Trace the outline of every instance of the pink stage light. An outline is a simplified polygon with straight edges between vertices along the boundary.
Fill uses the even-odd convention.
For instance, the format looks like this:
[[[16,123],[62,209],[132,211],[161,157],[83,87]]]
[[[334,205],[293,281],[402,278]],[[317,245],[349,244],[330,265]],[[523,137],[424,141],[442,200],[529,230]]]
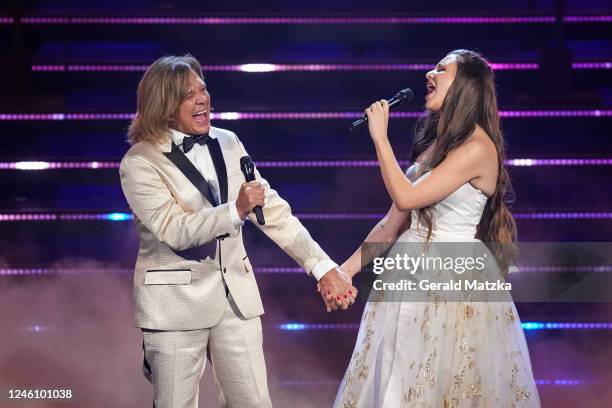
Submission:
[[[0,170],[15,170],[32,171],[66,169],[119,169],[120,161],[89,161],[67,162],[25,161],[18,162],[0,162]],[[297,161],[259,161],[255,164],[261,168],[375,168],[379,166],[378,160],[299,160]],[[612,165],[612,158],[570,158],[542,159],[522,158],[520,159],[508,159],[503,163],[508,167],[527,167],[550,166],[608,166]],[[410,161],[402,160],[398,163],[402,166],[408,166]]]
[[[119,222],[133,220],[132,214],[121,212],[115,212],[113,213],[8,213],[0,214],[0,221],[8,222],[17,221],[85,221],[98,220]],[[612,212],[531,212],[529,213],[513,213],[513,216],[518,219],[532,219],[547,220],[570,219],[612,219]],[[311,220],[315,221],[330,220],[336,221],[371,220],[379,220],[383,218],[384,213],[296,213],[295,216],[303,220]]]
[[[435,63],[379,64],[281,64],[259,63],[248,63],[250,64],[220,65],[203,65],[203,71],[208,72],[244,72],[249,73],[282,72],[357,71],[427,71],[433,67]],[[144,72],[149,66],[142,64],[116,64],[112,65],[100,64],[40,64],[31,66],[32,72]],[[494,62],[490,64],[496,71],[515,70],[537,70],[539,66],[538,62]],[[572,63],[572,68],[582,70],[612,69],[612,62],[591,62],[585,61]]]
[[[552,15],[541,15],[539,16],[461,16],[419,17],[236,17],[197,17],[193,18],[185,17],[81,17],[59,16],[36,16],[22,17],[18,20],[21,24],[34,25],[51,25],[55,24],[72,25],[219,25],[266,24],[270,25],[281,24],[297,24],[301,25],[322,24],[375,24],[379,25],[396,24],[552,24],[557,22],[556,17]],[[607,23],[612,21],[612,15],[571,15],[562,17],[562,23]],[[15,21],[10,17],[0,17],[0,24],[11,24]]]
[[[217,112],[211,114],[211,119],[224,120],[301,120],[354,119],[362,116],[361,112]],[[0,121],[35,121],[104,120],[119,120],[124,121],[133,119],[134,113],[0,113]],[[595,109],[593,110],[516,110],[500,111],[500,116],[507,118],[536,118],[581,117],[612,117],[612,109]],[[418,118],[424,113],[420,111],[400,111],[391,113],[391,117],[404,119],[409,118]]]
[[[75,275],[98,274],[132,274],[135,268],[129,267],[118,268],[116,267],[110,267],[108,268],[10,268],[0,269],[0,276],[26,276],[49,275]],[[520,273],[538,273],[551,272],[562,273],[571,272],[594,273],[607,273],[612,272],[612,265],[594,266],[558,266],[554,265],[546,266],[524,266],[523,264],[520,268]],[[256,274],[305,274],[305,271],[299,267],[269,266],[267,267],[255,267],[254,270]]]
[[[297,24],[301,25],[324,24],[411,24],[540,24],[548,24],[556,21],[554,16],[544,15],[542,16],[455,16],[433,17],[236,17],[227,18],[223,17],[197,17],[193,18],[187,17],[70,17],[66,16],[52,17],[37,16],[23,17],[19,20],[22,24],[37,25],[43,24],[90,25],[219,25],[266,24],[272,25],[281,24]],[[591,16],[572,16],[579,18],[587,19]],[[566,22],[574,22],[572,19]]]

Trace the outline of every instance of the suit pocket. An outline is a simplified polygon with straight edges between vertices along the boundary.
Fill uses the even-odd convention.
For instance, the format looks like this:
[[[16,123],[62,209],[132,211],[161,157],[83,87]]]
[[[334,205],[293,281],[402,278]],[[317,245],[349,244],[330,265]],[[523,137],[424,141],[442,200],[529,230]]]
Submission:
[[[147,285],[161,285],[170,284],[183,285],[187,285],[191,283],[191,270],[187,269],[161,270],[148,270],[145,275],[144,284]]]
[[[248,256],[245,256],[242,260],[244,264],[246,274],[247,273],[252,273],[253,271],[253,269],[249,259]]]

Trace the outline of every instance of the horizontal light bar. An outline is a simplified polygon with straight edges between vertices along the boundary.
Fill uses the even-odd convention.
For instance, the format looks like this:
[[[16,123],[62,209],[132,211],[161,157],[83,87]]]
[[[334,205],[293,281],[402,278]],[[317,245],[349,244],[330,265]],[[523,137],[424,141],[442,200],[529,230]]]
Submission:
[[[332,71],[423,71],[430,70],[435,64],[414,63],[410,64],[286,64],[252,63],[251,64],[229,65],[202,65],[204,72],[241,72],[254,73],[277,72],[309,72]],[[144,72],[149,65],[138,64],[134,65],[126,64],[122,65],[90,64],[72,64],[62,65],[43,64],[39,65],[32,65],[31,70],[35,72]],[[539,64],[531,62],[501,62],[499,63],[491,63],[492,68],[497,71],[516,70],[539,70]],[[572,64],[573,69],[581,70],[612,69],[612,62],[577,62]]]
[[[81,120],[130,120],[134,117],[134,113],[76,113],[78,114],[65,113],[0,113],[0,121],[58,121]]]
[[[612,272],[612,265],[590,266],[577,266],[555,265],[547,265],[529,266],[521,265],[518,269],[519,274],[524,272],[529,273],[557,272],[555,273],[571,273],[575,272],[580,273],[597,273]]]
[[[5,269],[0,269],[0,276],[27,276],[50,275],[78,275],[101,274],[134,274],[134,268],[7,268]]]
[[[74,169],[118,169],[121,163],[117,161],[89,161],[67,162],[25,161],[17,162],[0,162],[0,170],[25,170],[30,171],[35,170]],[[260,161],[256,162],[257,167],[262,168],[374,168],[380,166],[377,160],[302,160],[300,161]],[[579,159],[571,158],[545,159],[538,159],[523,158],[519,159],[509,159],[504,162],[505,166],[512,167],[562,166],[608,166],[612,165],[612,158],[583,158]],[[402,166],[410,165],[409,161],[403,160],[398,163]]]
[[[572,63],[572,68],[575,69],[581,70],[602,69],[612,69],[612,62],[574,62],[576,63]]]
[[[113,213],[8,213],[0,214],[0,222],[44,221],[94,221],[98,220],[107,221],[128,221],[133,219],[133,215],[129,213],[117,212]],[[537,219],[546,220],[569,219],[612,219],[612,212],[534,212],[532,213],[513,213],[514,218],[519,219]],[[384,217],[385,213],[295,213],[294,215],[300,219],[317,221],[328,220],[338,221],[343,220],[379,220]]]
[[[563,22],[568,23],[605,23],[612,22],[612,15],[603,15],[599,16],[591,15],[586,15],[582,16],[578,15],[571,16],[563,16]]]
[[[353,119],[361,117],[363,114],[359,112],[222,112],[211,113],[211,119],[224,120],[292,120]],[[0,121],[56,121],[89,120],[132,120],[134,113],[0,113]],[[612,109],[595,109],[591,110],[512,110],[500,111],[500,116],[505,118],[580,117],[612,117]],[[404,119],[421,117],[423,111],[401,111],[389,113],[391,117]]]
[[[596,322],[598,323],[590,322],[583,323],[579,322],[577,323],[563,322],[523,322],[521,327],[525,330],[565,330],[584,329],[588,330],[597,329],[612,329],[612,322]]]
[[[21,221],[90,221],[94,220],[113,221],[128,221],[133,219],[133,215],[129,213],[71,213],[64,214],[52,213],[17,213],[13,214],[0,214],[0,222]]]
[[[608,330],[612,329],[612,322],[523,322],[522,325],[523,330]],[[333,323],[314,324],[308,323],[284,323],[276,326],[276,328],[286,331],[324,330],[353,330],[359,328],[359,324]]]
[[[302,161],[264,161],[256,162],[256,165],[261,168],[348,168],[379,167],[379,162],[375,160],[304,160]],[[544,166],[607,166],[612,165],[612,158],[584,158],[580,159],[574,158],[542,159],[524,158],[518,159],[509,159],[504,161],[504,166],[515,167]],[[401,159],[398,163],[402,166],[407,166],[411,162]],[[0,163],[0,168],[2,168],[2,163]]]
[[[57,162],[35,161],[20,161],[18,162],[0,162],[0,170],[39,170],[62,169],[114,169],[119,168],[120,162],[116,161],[89,161],[67,162]]]
[[[612,219],[612,212],[543,212],[541,213],[513,213],[513,217],[517,219]],[[385,214],[381,213],[307,213],[305,214],[296,214],[297,217],[304,220],[381,220]]]
[[[122,268],[111,267],[107,268],[8,268],[0,269],[0,276],[25,276],[48,275],[77,275],[100,274],[130,274],[134,273],[134,268]],[[277,266],[275,267],[258,267],[254,268],[255,272],[259,274],[305,274],[305,271],[299,267],[285,267]]]
[[[301,323],[285,323],[275,326],[279,329],[285,331],[293,331],[316,330],[354,330],[359,328],[359,324],[353,323],[321,323],[317,324]]]
[[[22,24],[34,25],[43,24],[55,24],[76,25],[93,24],[126,25],[229,25],[252,24],[535,24],[551,24],[556,22],[556,17],[552,15],[542,15],[540,16],[451,16],[429,17],[236,17],[97,17],[79,17],[61,16],[51,17],[39,16],[21,17],[18,21]],[[563,17],[562,22],[567,23],[604,23],[612,21],[612,15],[571,15]],[[9,17],[0,17],[0,24],[11,24],[15,21]]]
[[[548,159],[538,159],[523,158],[519,159],[509,159],[504,161],[504,166],[515,167],[544,166],[605,166],[612,165],[612,159],[608,159],[604,158],[600,159],[586,159],[570,158]]]
[[[524,330],[608,330],[612,329],[612,323],[608,322],[592,323],[548,322],[524,322],[521,324]],[[359,329],[359,323],[284,323],[265,327],[269,328],[284,331],[294,332],[320,330],[355,330]],[[63,326],[49,326],[37,324],[25,327],[27,331],[38,333],[55,330],[63,330],[67,328]],[[556,384],[552,383],[553,380],[547,380],[552,382],[541,385],[578,385],[567,382],[565,384],[562,379]]]
[[[612,212],[542,212],[540,213],[514,213],[512,214],[515,219],[612,219]]]
[[[51,275],[79,275],[102,274],[134,274],[134,268],[125,267],[121,268],[113,267],[104,268],[101,267],[97,268],[8,268],[0,269],[0,276],[28,276]],[[533,273],[537,272],[541,273],[546,272],[570,272],[597,273],[612,272],[612,265],[592,266],[561,266],[551,265],[549,266],[520,266],[520,272]],[[255,274],[288,274],[305,275],[305,270],[299,267],[271,266],[267,267],[254,267]]]
[[[340,380],[303,380],[296,379],[292,380],[280,380],[279,385],[283,387],[316,387],[323,386],[338,387],[340,383]],[[545,386],[576,386],[595,383],[591,380],[569,379],[536,379],[535,381],[536,385]]]
[[[547,385],[554,386],[575,386],[587,384],[591,384],[594,382],[589,380],[567,379],[558,379],[554,380],[544,379],[536,379],[535,381],[536,385],[545,386],[543,385],[549,386]]]

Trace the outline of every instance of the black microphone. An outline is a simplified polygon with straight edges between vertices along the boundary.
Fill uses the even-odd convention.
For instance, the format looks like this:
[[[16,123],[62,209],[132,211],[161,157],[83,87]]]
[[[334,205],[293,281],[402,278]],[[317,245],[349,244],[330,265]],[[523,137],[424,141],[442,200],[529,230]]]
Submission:
[[[250,182],[255,180],[255,166],[250,156],[243,156],[240,160],[240,165],[241,169],[246,181]],[[265,225],[265,220],[263,212],[261,206],[255,206],[253,210],[256,216],[258,224]]]
[[[414,97],[414,92],[410,88],[406,88],[396,93],[393,97],[388,100],[389,104],[389,108],[403,103],[411,101]],[[349,126],[349,130],[352,131],[361,125],[368,121],[367,115],[365,113],[362,118],[358,119]]]

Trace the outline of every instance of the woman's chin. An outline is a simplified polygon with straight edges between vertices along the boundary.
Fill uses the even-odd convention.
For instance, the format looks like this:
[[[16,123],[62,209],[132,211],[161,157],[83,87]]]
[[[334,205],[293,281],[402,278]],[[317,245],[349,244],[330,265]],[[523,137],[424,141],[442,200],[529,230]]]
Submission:
[[[425,109],[430,110],[428,111],[436,112],[440,110],[440,107],[436,104],[431,101],[426,101],[425,105]]]

